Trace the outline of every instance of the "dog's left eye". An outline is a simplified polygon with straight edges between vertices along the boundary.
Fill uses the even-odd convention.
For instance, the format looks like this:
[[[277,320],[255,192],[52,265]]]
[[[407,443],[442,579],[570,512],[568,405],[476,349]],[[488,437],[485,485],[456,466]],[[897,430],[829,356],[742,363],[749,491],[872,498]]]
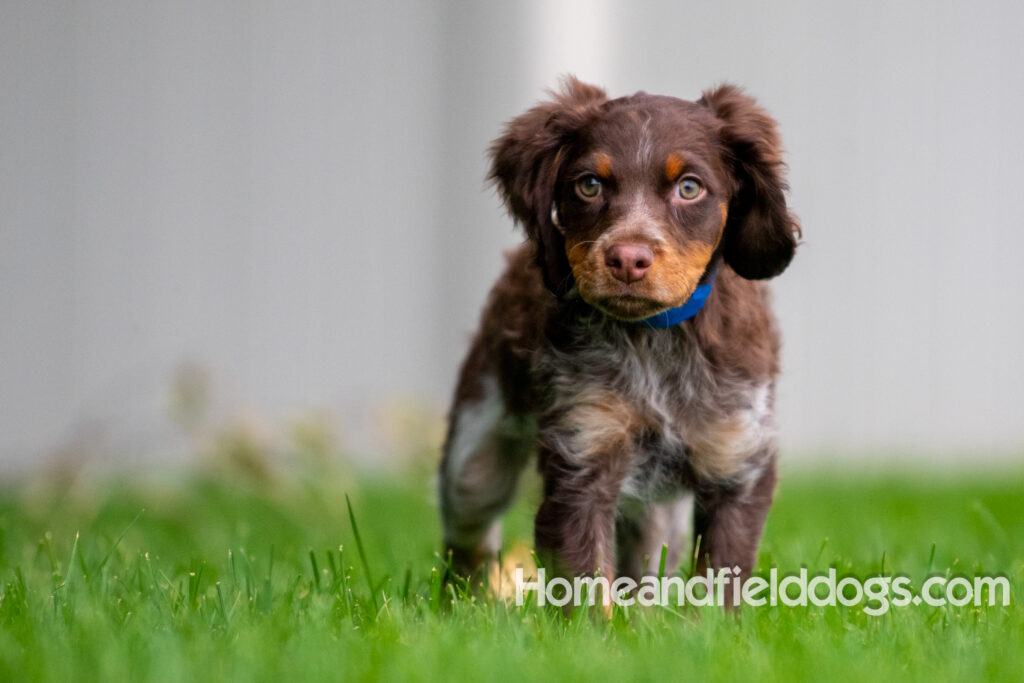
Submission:
[[[700,181],[693,177],[688,176],[680,180],[677,185],[676,190],[679,196],[685,200],[693,200],[698,198],[702,193],[704,188]]]

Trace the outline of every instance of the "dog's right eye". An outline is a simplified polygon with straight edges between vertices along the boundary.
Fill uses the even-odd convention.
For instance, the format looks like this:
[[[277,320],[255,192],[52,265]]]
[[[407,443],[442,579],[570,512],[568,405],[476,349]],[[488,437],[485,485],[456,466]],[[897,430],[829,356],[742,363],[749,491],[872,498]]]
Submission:
[[[583,199],[592,199],[598,196],[602,189],[601,183],[595,175],[586,175],[577,180],[575,186],[577,192]]]

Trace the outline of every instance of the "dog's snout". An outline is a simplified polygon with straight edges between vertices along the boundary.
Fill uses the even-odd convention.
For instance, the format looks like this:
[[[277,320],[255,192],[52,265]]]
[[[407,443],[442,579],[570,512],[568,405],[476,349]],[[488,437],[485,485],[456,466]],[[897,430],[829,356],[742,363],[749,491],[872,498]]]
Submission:
[[[608,248],[605,253],[605,264],[616,279],[627,284],[641,280],[652,265],[654,260],[654,254],[648,247],[636,244],[617,244]]]

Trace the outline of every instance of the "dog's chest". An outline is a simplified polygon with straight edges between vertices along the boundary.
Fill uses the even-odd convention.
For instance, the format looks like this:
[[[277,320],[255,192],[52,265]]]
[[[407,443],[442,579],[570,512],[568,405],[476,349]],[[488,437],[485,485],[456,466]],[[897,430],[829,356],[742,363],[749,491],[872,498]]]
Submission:
[[[624,495],[649,500],[670,498],[698,482],[743,480],[755,469],[756,456],[772,438],[772,388],[770,382],[733,377],[714,369],[685,329],[635,332],[607,328],[574,347],[571,352],[554,352],[547,365],[547,382],[553,393],[552,407],[543,423],[543,439],[570,461],[628,468],[623,488]]]

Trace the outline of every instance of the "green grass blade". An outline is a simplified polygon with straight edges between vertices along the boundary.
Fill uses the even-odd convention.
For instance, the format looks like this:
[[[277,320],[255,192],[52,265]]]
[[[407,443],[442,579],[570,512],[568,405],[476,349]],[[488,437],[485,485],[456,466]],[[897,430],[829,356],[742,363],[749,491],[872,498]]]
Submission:
[[[379,608],[374,587],[374,583],[365,551],[348,494],[346,492],[345,496],[349,517],[361,562],[365,573],[367,584],[369,588],[371,601],[374,607],[374,614],[378,612]]]

